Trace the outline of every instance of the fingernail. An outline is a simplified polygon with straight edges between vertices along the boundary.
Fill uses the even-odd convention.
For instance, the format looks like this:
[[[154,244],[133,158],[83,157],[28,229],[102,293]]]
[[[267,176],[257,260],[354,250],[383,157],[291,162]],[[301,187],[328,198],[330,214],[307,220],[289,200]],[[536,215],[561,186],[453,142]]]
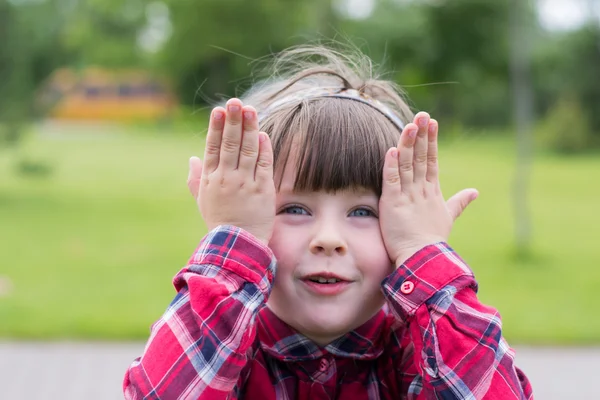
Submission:
[[[428,123],[428,119],[427,117],[423,117],[419,119],[419,125],[422,127],[426,127]]]
[[[259,137],[259,142],[262,143],[266,140],[266,136],[264,134],[260,134]]]
[[[435,129],[436,131],[437,125],[435,122],[433,122],[431,123],[430,124],[428,129],[430,133],[434,133]]]
[[[397,158],[398,156],[398,151],[396,150],[392,150],[391,154],[393,158]]]
[[[213,114],[213,118],[216,120],[221,120],[223,117],[223,113],[220,111],[214,111]]]
[[[238,112],[240,110],[240,106],[238,105],[228,105],[228,111],[233,112]]]
[[[254,115],[254,112],[252,111],[245,111],[244,114],[244,118],[248,120],[249,120],[253,119]]]
[[[418,129],[414,127],[410,127],[408,131],[408,136],[412,138],[414,138],[417,134]]]

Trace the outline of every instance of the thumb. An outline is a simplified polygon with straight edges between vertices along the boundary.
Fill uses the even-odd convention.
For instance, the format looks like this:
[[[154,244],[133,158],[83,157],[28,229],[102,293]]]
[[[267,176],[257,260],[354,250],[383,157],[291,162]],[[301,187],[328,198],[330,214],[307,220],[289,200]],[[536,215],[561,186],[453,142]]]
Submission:
[[[479,194],[476,189],[465,189],[452,196],[447,202],[447,207],[451,216],[454,222],[458,218],[470,203],[477,198]]]
[[[198,198],[200,183],[202,175],[202,160],[194,156],[189,159],[189,170],[187,182],[188,187],[193,197],[197,200]]]

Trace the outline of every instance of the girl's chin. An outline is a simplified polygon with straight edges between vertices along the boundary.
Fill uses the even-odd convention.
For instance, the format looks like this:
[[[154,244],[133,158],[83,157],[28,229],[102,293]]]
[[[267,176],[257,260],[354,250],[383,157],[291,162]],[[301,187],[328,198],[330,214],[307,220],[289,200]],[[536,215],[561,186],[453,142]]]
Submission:
[[[331,314],[328,319],[327,316],[320,316],[316,317],[313,315],[307,316],[301,320],[296,320],[301,332],[308,336],[329,337],[333,339],[343,335],[356,328],[357,321],[351,318],[343,318],[338,314],[332,318]]]

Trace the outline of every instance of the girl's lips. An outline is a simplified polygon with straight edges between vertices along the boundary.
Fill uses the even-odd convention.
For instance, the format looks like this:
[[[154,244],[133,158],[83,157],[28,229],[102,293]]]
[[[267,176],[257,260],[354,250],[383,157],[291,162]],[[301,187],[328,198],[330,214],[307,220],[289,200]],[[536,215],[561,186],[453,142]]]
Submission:
[[[308,290],[314,293],[319,295],[330,296],[336,295],[342,292],[349,287],[352,282],[346,281],[342,281],[334,283],[320,283],[316,282],[306,279],[307,280],[302,280],[302,282]]]
[[[318,272],[320,273],[315,273],[308,275],[307,275],[302,278],[303,280],[307,280],[313,278],[338,279],[336,280],[343,281],[348,281],[350,280],[342,277],[341,277],[329,272]]]

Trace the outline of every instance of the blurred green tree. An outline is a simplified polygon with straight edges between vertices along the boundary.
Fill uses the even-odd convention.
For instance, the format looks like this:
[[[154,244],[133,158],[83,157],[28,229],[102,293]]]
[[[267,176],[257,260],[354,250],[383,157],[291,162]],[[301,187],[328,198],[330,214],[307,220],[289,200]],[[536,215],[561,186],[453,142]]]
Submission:
[[[243,89],[254,61],[271,53],[280,51],[289,46],[315,38],[320,35],[329,36],[335,27],[335,17],[331,10],[331,0],[309,0],[305,1],[285,0],[258,0],[250,2],[242,0],[217,0],[191,1],[169,0],[168,3],[173,27],[171,36],[164,49],[159,55],[162,68],[176,79],[179,92],[183,101],[187,103],[197,103],[200,92],[207,97],[225,93],[230,96]]]
[[[0,4],[0,116],[0,144],[14,144],[18,141],[23,121],[27,120],[29,108],[28,99],[32,89],[32,65],[31,61],[33,54],[29,38],[24,36],[26,33],[19,22],[19,9],[9,2],[2,0]]]
[[[448,85],[437,88],[434,103],[428,106],[441,115],[450,116],[471,126],[483,127],[506,125],[510,120],[512,110],[508,107],[510,96],[507,83],[509,79],[508,60],[508,32],[510,3],[505,0],[488,1],[484,0],[453,0],[443,2],[443,7],[437,4],[426,7],[427,30],[423,33],[432,37],[433,47],[423,65],[426,75],[431,82],[457,81],[458,85]]]
[[[72,56],[72,61],[81,66],[96,65],[107,67],[128,67],[143,64],[145,60],[145,54],[138,44],[139,35],[146,21],[145,7],[148,2],[144,0],[93,0],[73,2],[68,0],[53,0],[64,18],[68,20],[61,33],[62,45]]]
[[[599,77],[600,65],[600,26],[590,23],[580,29],[563,34],[544,38],[544,45],[539,47],[535,59],[535,91],[538,96],[538,114],[550,121],[556,121],[557,116],[551,115],[561,109],[562,116],[571,115],[566,109],[581,108],[581,117],[586,119],[584,125],[588,127],[585,132],[585,137],[580,136],[584,133],[579,132],[578,146],[564,146],[564,141],[558,140],[552,141],[552,147],[559,151],[579,151],[600,146],[600,114],[598,110],[600,103],[600,81]],[[559,125],[564,126],[569,124],[565,122]]]
[[[52,2],[36,2],[0,0],[0,143],[15,144],[26,126],[35,116],[34,99],[36,89],[52,70],[68,60],[68,53],[62,45],[60,33],[65,21],[64,16],[57,12],[56,5]]]
[[[509,5],[507,0],[456,0],[414,1],[378,0],[372,13],[367,19],[342,19],[335,25],[345,34],[365,44],[365,51],[386,68],[396,72],[390,77],[405,87],[416,108],[429,110],[442,120],[480,127],[505,126],[510,122],[511,111],[508,106],[510,98],[508,79],[508,31]]]

